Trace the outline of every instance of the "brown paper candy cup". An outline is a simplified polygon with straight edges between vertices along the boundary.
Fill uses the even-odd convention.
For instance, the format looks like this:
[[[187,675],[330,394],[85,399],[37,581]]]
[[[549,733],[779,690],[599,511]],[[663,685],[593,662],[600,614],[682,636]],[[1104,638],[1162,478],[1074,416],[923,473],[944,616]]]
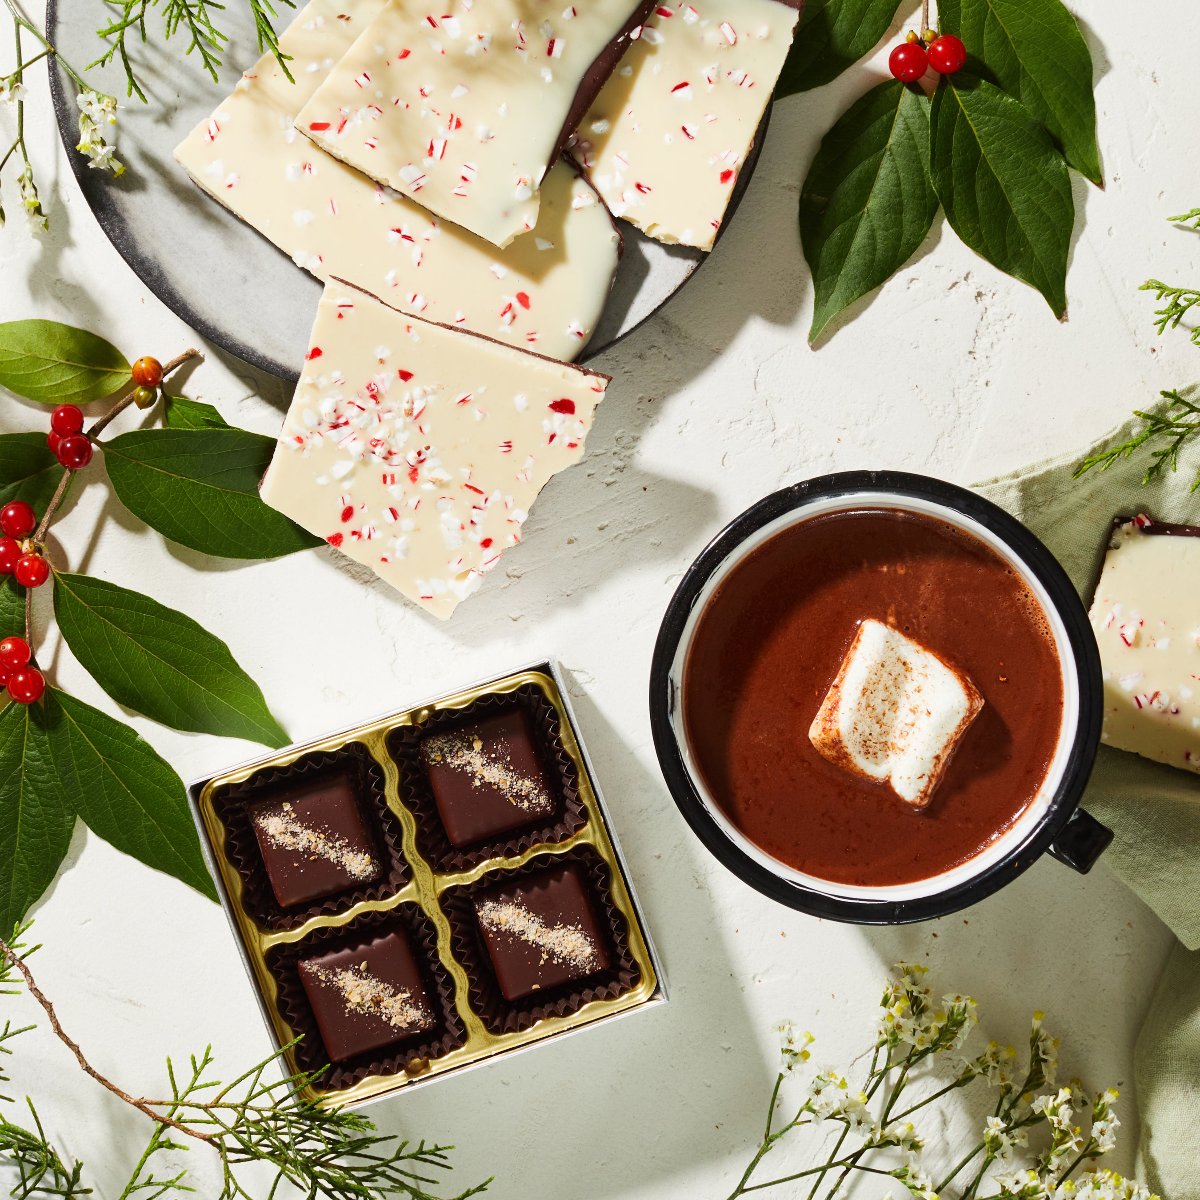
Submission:
[[[520,869],[490,872],[474,883],[446,889],[441,902],[452,928],[452,952],[468,974],[470,1004],[491,1033],[499,1034],[526,1030],[544,1018],[568,1016],[595,1000],[616,998],[636,986],[642,974],[630,951],[627,921],[614,902],[608,865],[595,850],[583,844],[568,852],[539,854]],[[548,988],[522,1000],[510,1001],[502,993],[475,915],[474,902],[487,893],[507,890],[514,885],[570,866],[575,866],[583,878],[587,895],[606,942],[610,965],[583,980]]]
[[[333,915],[346,910],[359,901],[383,899],[398,892],[409,880],[409,871],[402,852],[402,831],[399,821],[386,803],[383,771],[364,745],[351,741],[337,750],[308,753],[286,766],[264,768],[242,782],[216,790],[213,797],[213,810],[225,828],[225,855],[241,878],[243,910],[263,929],[272,932],[294,929],[317,915]],[[274,894],[250,816],[251,807],[276,795],[283,800],[295,784],[320,778],[326,774],[349,774],[363,821],[374,838],[383,873],[370,884],[352,887],[302,905],[282,908]]]
[[[421,724],[398,727],[388,735],[387,746],[400,771],[400,796],[418,819],[418,849],[439,873],[464,871],[492,858],[516,856],[537,845],[564,841],[586,824],[587,814],[579,794],[579,783],[575,764],[563,746],[557,711],[538,687],[527,685],[509,693],[485,695],[462,709],[437,710]],[[431,735],[514,709],[522,709],[527,714],[542,767],[556,793],[556,812],[512,833],[471,846],[457,847],[452,844],[441,819],[421,753],[422,740]]]
[[[409,1069],[419,1075],[424,1064],[464,1044],[467,1035],[456,1008],[453,981],[438,958],[436,927],[416,903],[402,903],[391,911],[366,913],[342,927],[322,927],[294,943],[280,945],[267,952],[266,963],[278,987],[277,1009],[300,1040],[294,1051],[297,1067],[306,1073],[325,1069],[316,1085],[323,1091],[341,1091],[372,1075],[398,1075]],[[421,971],[424,988],[434,1008],[438,1024],[436,1028],[346,1061],[332,1064],[298,970],[301,961],[335,950],[357,950],[380,936],[396,930],[404,932]]]

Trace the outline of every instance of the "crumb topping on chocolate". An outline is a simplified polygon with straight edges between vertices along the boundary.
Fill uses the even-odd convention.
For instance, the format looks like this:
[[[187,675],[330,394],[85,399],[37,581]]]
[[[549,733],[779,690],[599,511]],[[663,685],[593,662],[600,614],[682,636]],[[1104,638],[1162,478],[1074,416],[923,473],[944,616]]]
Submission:
[[[348,1011],[382,1019],[398,1030],[405,1032],[422,1028],[430,1022],[431,1016],[425,1003],[408,989],[393,987],[370,973],[366,962],[347,968],[330,968],[319,963],[305,962],[301,967],[318,981],[338,992]]]
[[[336,864],[353,879],[364,880],[371,878],[378,869],[374,857],[368,852],[354,846],[344,838],[330,831],[306,824],[298,818],[291,803],[286,801],[278,810],[256,816],[255,823],[273,847],[321,859]]]
[[[599,969],[601,960],[595,943],[579,924],[560,923],[550,924],[517,902],[489,899],[477,904],[478,917],[485,929],[509,935],[541,950],[543,963],[549,959],[583,972]]]
[[[490,786],[521,811],[538,815],[554,812],[554,801],[541,780],[523,774],[515,769],[507,755],[496,747],[487,747],[478,735],[461,732],[447,732],[432,735],[422,744],[422,753],[428,763],[442,764],[471,776],[472,787]]]

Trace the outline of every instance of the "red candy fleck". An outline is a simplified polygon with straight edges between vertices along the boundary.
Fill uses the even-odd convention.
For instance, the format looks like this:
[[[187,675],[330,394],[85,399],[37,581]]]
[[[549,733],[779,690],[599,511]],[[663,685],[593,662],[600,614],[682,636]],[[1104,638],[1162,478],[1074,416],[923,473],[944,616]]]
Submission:
[[[326,540],[328,544],[336,548],[341,546],[345,537],[339,530],[327,536]]]
[[[413,372],[398,368],[397,373],[398,378],[403,382],[411,381],[413,377]]]
[[[518,303],[524,308],[528,310],[532,304],[529,295],[524,292],[517,292],[515,297]]]
[[[323,351],[319,346],[314,346],[306,353],[306,361],[310,361],[320,357],[323,355]]]
[[[733,179],[735,172],[731,169],[726,168],[720,172],[719,180],[723,184],[728,183]]]
[[[574,400],[567,398],[563,398],[552,401],[548,406],[552,411],[563,414],[574,414],[576,411],[576,406]]]
[[[354,509],[352,505],[347,504],[342,510],[340,518],[343,524],[353,519]]]
[[[330,128],[330,121],[315,121],[310,123],[309,127],[311,131],[324,131]]]

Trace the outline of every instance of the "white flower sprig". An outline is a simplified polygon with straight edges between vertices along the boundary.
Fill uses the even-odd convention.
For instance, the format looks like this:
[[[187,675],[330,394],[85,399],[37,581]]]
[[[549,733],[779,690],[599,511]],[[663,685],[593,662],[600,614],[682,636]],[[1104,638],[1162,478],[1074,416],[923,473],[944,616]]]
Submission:
[[[16,178],[18,195],[31,227],[38,232],[48,229],[48,220],[40,198],[25,138],[25,121],[27,98],[25,73],[38,62],[56,59],[78,92],[80,139],[76,149],[87,158],[91,167],[110,171],[117,177],[125,171],[124,165],[116,158],[112,132],[116,125],[117,102],[115,98],[92,88],[78,71],[59,55],[42,30],[24,15],[16,0],[0,0],[11,18],[15,35],[16,68],[6,76],[0,76],[0,119],[10,107],[15,109],[15,131],[9,144],[0,153],[0,177],[11,160],[19,168]],[[39,48],[27,57],[26,50],[29,40]],[[0,225],[4,224],[5,212],[0,203]]]
[[[974,999],[956,993],[936,999],[925,981],[925,967],[900,963],[884,990],[876,1039],[861,1088],[851,1082],[851,1073],[827,1067],[813,1073],[786,1118],[782,1120],[785,1084],[810,1060],[813,1035],[781,1026],[783,1062],[772,1091],[764,1136],[729,1200],[792,1182],[808,1186],[807,1200],[833,1200],[854,1172],[878,1175],[897,1182],[911,1200],[1159,1200],[1144,1185],[1107,1170],[1084,1167],[1114,1150],[1119,1122],[1114,1110],[1118,1092],[1110,1088],[1090,1098],[1078,1083],[1057,1085],[1059,1043],[1045,1030],[1043,1013],[1034,1013],[1024,1067],[1015,1048],[992,1041],[974,1058],[959,1053],[979,1021]],[[943,1097],[980,1080],[992,1096],[980,1136],[962,1148],[955,1165],[943,1171],[926,1162],[927,1145],[912,1117]],[[784,1137],[804,1127],[826,1128],[840,1125],[834,1144],[819,1164],[764,1180],[756,1177],[762,1162]],[[937,1074],[938,1057],[954,1064],[953,1072]],[[906,1104],[903,1098],[924,1081],[921,1097]],[[941,1154],[948,1148],[943,1137],[932,1142]],[[1039,1148],[1029,1150],[1035,1132]]]
[[[80,141],[75,148],[88,158],[90,167],[110,171],[117,177],[125,172],[125,166],[115,158],[115,145],[106,140],[106,130],[114,128],[117,123],[117,102],[115,97],[86,89],[78,95]]]

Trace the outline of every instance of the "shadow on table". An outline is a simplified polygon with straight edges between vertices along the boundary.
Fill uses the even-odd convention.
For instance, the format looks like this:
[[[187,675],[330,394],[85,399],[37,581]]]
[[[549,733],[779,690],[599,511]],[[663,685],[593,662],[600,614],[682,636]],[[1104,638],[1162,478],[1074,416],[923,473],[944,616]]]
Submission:
[[[380,1128],[414,1137],[458,1139],[449,1193],[492,1173],[497,1178],[487,1194],[498,1200],[610,1200],[648,1195],[655,1181],[722,1160],[746,1143],[742,1128],[723,1133],[723,1122],[753,1112],[756,1126],[763,1097],[769,1093],[773,1067],[763,1061],[717,911],[701,870],[700,851],[683,826],[662,785],[646,771],[567,672],[568,686],[653,936],[665,963],[670,1002],[492,1064],[369,1111]]]
[[[1115,1159],[1103,1165],[1130,1170],[1137,1137],[1131,1078],[1124,1074],[1127,1058],[1152,994],[1146,980],[1147,960],[1163,933],[1152,913],[1131,897],[1123,885],[1100,865],[1086,878],[1047,857],[998,893],[965,911],[919,925],[862,930],[864,938],[878,953],[884,971],[903,960],[929,966],[928,980],[937,995],[957,991],[977,998],[981,1025],[965,1052],[979,1052],[989,1039],[1016,1046],[1024,1059],[1033,1011],[1045,1011],[1047,1029],[1061,1040],[1059,1082],[1079,1077],[1090,1091],[1116,1085],[1126,1096],[1120,1114],[1124,1127]],[[1088,1025],[1100,1009],[1108,1011],[1106,1026],[1119,1025],[1119,1035],[1099,1038]]]

